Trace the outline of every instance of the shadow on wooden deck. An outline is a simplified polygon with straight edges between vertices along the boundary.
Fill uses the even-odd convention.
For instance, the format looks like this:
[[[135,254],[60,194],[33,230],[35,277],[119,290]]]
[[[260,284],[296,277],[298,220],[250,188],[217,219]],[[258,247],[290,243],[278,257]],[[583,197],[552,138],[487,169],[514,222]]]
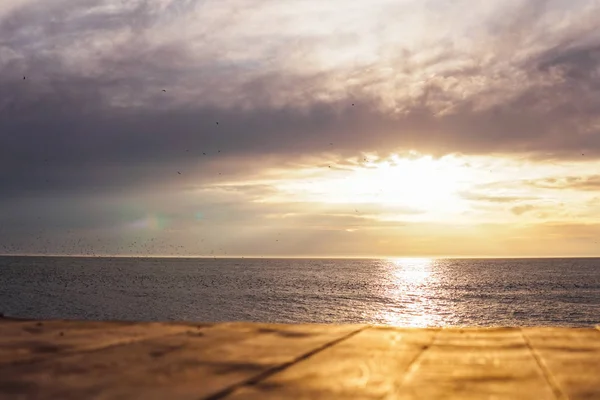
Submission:
[[[438,328],[419,329],[354,325],[293,325],[234,323],[213,324],[70,321],[33,321],[0,317],[0,399],[125,399],[394,399],[600,399],[600,330],[591,328]]]

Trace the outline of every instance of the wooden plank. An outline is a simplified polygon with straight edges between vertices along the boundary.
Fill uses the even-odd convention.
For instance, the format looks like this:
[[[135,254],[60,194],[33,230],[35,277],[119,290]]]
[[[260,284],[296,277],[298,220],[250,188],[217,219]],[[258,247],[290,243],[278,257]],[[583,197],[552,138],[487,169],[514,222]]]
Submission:
[[[141,323],[110,322],[48,321],[13,321],[0,324],[0,364],[28,361],[56,356],[61,354],[98,349],[103,347],[174,334],[196,329],[194,325],[186,324]]]
[[[600,399],[600,331],[593,329],[556,328],[448,329],[418,329],[325,325],[285,325],[230,323],[198,327],[194,324],[127,323],[51,321],[13,321],[0,319],[0,399],[161,398],[186,399],[282,399],[396,398],[409,399],[520,399]]]
[[[435,342],[412,367],[406,376],[396,395],[402,398],[413,399],[534,399],[539,400],[555,398],[555,394],[538,365],[519,329],[512,328],[497,328],[493,329],[443,329],[436,338]]]
[[[133,398],[156,399],[195,399],[227,392],[228,388],[234,387],[303,357],[306,353],[351,334],[361,328],[356,326],[318,326],[242,324],[223,324],[199,331],[105,348],[99,351],[71,354],[34,363],[24,363],[0,367],[0,399],[98,399]]]
[[[542,368],[546,369],[549,378],[567,398],[572,400],[583,399],[600,399],[600,331],[593,329],[561,328],[528,328],[523,331],[540,362]]]
[[[359,399],[381,399],[394,394],[397,386],[402,381],[403,373],[424,349],[431,343],[436,331],[432,329],[414,329],[370,328],[356,335],[291,366],[285,370],[253,384],[241,387],[230,395],[227,399]]]
[[[453,399],[553,399],[554,395],[518,329],[472,330],[443,330],[436,334],[432,331],[400,329],[389,330],[370,329],[264,380],[235,391],[228,399],[280,399],[284,398],[303,399]]]

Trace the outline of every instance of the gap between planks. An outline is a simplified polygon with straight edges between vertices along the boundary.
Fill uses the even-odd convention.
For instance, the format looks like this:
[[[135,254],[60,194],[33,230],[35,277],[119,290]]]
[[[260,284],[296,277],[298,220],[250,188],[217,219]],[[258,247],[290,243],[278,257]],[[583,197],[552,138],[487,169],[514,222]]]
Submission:
[[[540,355],[537,351],[533,346],[530,341],[523,329],[518,329],[522,337],[532,356],[536,362],[549,386],[557,400],[568,400],[568,396],[561,390],[560,386],[548,367]]]
[[[202,399],[205,400],[217,400],[222,399],[236,391],[236,390],[245,386],[251,386],[256,384],[261,381],[294,365],[297,363],[307,359],[350,338],[365,330],[372,328],[371,326],[364,326],[339,338],[329,342],[299,356],[291,361],[283,363],[268,369],[254,376],[233,385],[214,394]]]
[[[408,380],[410,376],[415,372],[418,365],[418,361],[422,358],[426,351],[430,349],[434,345],[437,338],[443,329],[438,329],[433,334],[429,343],[423,347],[421,351],[411,360],[406,368],[401,381],[399,387],[403,386]]]
[[[325,344],[289,362],[277,366],[237,384],[231,386],[223,390],[208,397],[203,398],[202,400],[220,400],[232,394],[237,390],[247,386],[253,386],[266,379],[295,365],[296,364],[318,354],[319,353],[341,343],[366,330],[376,328],[376,326],[365,326],[342,337]],[[426,351],[432,347],[437,337],[442,330],[438,328],[432,336],[430,341],[421,350],[409,363],[405,370],[406,371],[404,380],[414,366]]]

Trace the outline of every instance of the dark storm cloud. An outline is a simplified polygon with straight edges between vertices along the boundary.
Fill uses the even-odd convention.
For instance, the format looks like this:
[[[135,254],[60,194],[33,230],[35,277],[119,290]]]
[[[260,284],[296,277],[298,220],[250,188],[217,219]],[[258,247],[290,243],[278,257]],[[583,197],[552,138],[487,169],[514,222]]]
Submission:
[[[457,47],[434,49],[434,54],[420,64],[413,61],[420,51],[398,48],[394,68],[407,77],[429,67],[435,76],[413,93],[406,94],[400,84],[397,101],[391,107],[374,88],[387,80],[365,69],[298,73],[264,60],[271,56],[279,60],[286,52],[303,54],[311,49],[311,39],[299,38],[292,46],[268,47],[269,52],[234,62],[224,56],[234,48],[218,48],[225,41],[216,29],[201,28],[194,36],[202,51],[194,52],[189,41],[155,33],[204,6],[198,1],[173,2],[166,8],[154,0],[127,3],[54,1],[28,3],[0,19],[0,197],[47,192],[92,192],[137,187],[157,187],[189,178],[198,184],[215,180],[219,173],[240,174],[250,172],[245,160],[265,158],[264,163],[281,164],[302,155],[331,152],[350,157],[362,151],[388,152],[400,147],[435,153],[535,153],[535,157],[595,157],[600,155],[600,134],[594,120],[600,109],[598,62],[599,40],[588,30],[576,26],[548,35],[555,41],[525,44],[512,41],[516,33],[525,42],[542,36],[537,29],[541,13],[548,9],[548,2],[528,2],[538,11],[500,14],[505,21],[494,26],[490,59]],[[334,90],[331,82],[340,74],[359,80],[328,98],[322,95]],[[600,21],[597,7],[588,11],[587,21]],[[471,90],[471,81],[480,80],[489,88]],[[515,58],[500,59],[509,45]],[[231,16],[236,22],[244,13]]]
[[[598,84],[598,67],[600,63],[600,43],[575,45],[571,47],[563,45],[550,49],[543,54],[540,58],[538,66],[540,70],[545,72],[554,68],[559,70],[565,78],[573,82],[585,81],[589,80],[593,83]]]

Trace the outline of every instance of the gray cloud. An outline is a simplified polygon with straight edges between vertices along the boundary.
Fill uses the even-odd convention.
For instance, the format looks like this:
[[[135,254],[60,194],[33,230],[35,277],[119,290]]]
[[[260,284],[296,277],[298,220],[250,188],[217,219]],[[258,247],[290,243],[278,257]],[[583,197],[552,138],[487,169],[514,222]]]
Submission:
[[[325,142],[336,141],[336,151],[383,150],[399,147],[416,147],[435,152],[531,152],[543,154],[573,154],[582,149],[594,157],[599,144],[588,121],[598,109],[597,101],[589,102],[596,89],[598,77],[593,74],[595,44],[577,48],[560,43],[528,56],[525,63],[508,64],[494,77],[491,65],[482,65],[475,57],[455,47],[417,64],[413,60],[419,53],[401,49],[393,60],[399,71],[436,67],[436,77],[407,98],[402,93],[396,102],[399,112],[386,108],[373,90],[386,77],[368,76],[357,86],[350,85],[330,101],[318,99],[337,71],[300,75],[279,69],[250,68],[243,62],[226,67],[219,66],[217,50],[207,45],[209,56],[194,57],[186,43],[174,41],[156,44],[142,34],[164,22],[160,9],[147,0],[116,11],[85,13],[91,7],[89,2],[67,7],[68,2],[54,2],[45,7],[28,6],[4,18],[0,25],[4,54],[14,53],[19,56],[1,58],[4,73],[1,84],[3,105],[3,158],[15,164],[14,157],[30,164],[44,157],[34,143],[68,165],[122,162],[160,161],[171,162],[184,158],[183,150],[192,147],[192,156],[198,156],[203,146],[245,153],[286,153],[290,156],[322,150]],[[489,89],[457,100],[456,92],[472,78],[488,80]],[[99,54],[80,50],[106,36],[118,38],[120,31],[126,31],[114,46],[100,47]],[[539,10],[534,13],[520,13],[513,23],[494,33],[500,38],[517,24],[525,27]],[[505,85],[528,83],[512,93],[495,88],[494,79]],[[185,2],[182,9],[165,13],[173,18],[195,8],[198,2]],[[64,44],[74,52],[48,51]],[[194,67],[202,73],[200,78],[189,73]],[[467,60],[463,67],[447,66]],[[452,79],[459,85],[454,88],[447,86]],[[281,102],[279,97],[291,98],[291,103]],[[451,109],[440,115],[440,107]],[[591,33],[583,31],[581,41]],[[28,80],[21,82],[21,75],[28,75]],[[40,18],[47,13],[55,18]]]

